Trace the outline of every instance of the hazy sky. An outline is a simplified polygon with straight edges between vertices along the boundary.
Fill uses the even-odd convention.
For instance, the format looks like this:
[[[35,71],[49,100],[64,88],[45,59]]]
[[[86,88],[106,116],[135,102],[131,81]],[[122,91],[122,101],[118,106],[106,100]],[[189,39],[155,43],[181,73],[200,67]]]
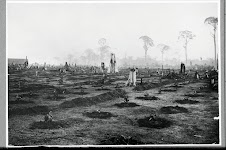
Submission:
[[[65,59],[70,54],[78,57],[83,54],[86,49],[90,48],[96,51],[99,47],[98,40],[101,38],[107,38],[107,44],[111,47],[111,51],[115,52],[117,57],[131,56],[135,57],[144,57],[143,41],[138,39],[141,36],[146,35],[153,39],[155,46],[161,43],[169,45],[172,48],[164,55],[169,58],[175,57],[176,58],[184,59],[184,51],[182,45],[178,40],[179,31],[186,30],[192,31],[197,36],[188,44],[188,58],[213,58],[214,54],[213,38],[210,35],[210,28],[204,24],[204,20],[208,17],[212,16],[217,17],[218,13],[217,3],[163,3],[159,4],[155,3],[139,4],[126,3],[110,4],[80,4],[76,3],[64,4],[60,3],[56,4],[35,3],[9,3],[7,8],[8,30],[8,58],[24,58],[28,56],[30,62],[44,62],[51,63],[55,62],[54,57]],[[155,58],[161,58],[160,51],[155,47],[151,47],[148,51],[149,56]]]

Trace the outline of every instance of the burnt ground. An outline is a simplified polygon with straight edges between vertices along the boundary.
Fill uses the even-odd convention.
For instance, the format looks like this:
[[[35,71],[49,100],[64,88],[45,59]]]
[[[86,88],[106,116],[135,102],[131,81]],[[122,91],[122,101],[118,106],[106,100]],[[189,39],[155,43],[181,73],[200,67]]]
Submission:
[[[208,88],[209,80],[194,80],[193,78],[179,79],[176,81],[179,85],[175,85],[175,79],[164,77],[160,83],[158,76],[145,77],[142,84],[138,83],[136,87],[124,87],[127,74],[110,75],[110,79],[106,79],[104,86],[100,83],[102,76],[101,74],[94,74],[91,79],[90,74],[72,74],[68,73],[64,74],[63,82],[61,85],[58,81],[62,75],[55,71],[44,71],[40,72],[38,77],[35,77],[35,71],[33,70],[10,72],[8,80],[9,85],[8,96],[8,141],[9,145],[18,145],[22,146],[29,145],[117,145],[172,144],[206,144],[219,143],[219,122],[213,118],[219,116],[218,92]],[[52,122],[44,122],[44,116],[51,110],[52,112]],[[125,103],[123,97],[128,96],[129,102]],[[162,93],[158,92],[161,87]],[[57,91],[57,96],[53,93]],[[155,117],[150,119],[151,115]],[[22,98],[17,99],[18,96]],[[143,95],[148,94],[148,96]]]

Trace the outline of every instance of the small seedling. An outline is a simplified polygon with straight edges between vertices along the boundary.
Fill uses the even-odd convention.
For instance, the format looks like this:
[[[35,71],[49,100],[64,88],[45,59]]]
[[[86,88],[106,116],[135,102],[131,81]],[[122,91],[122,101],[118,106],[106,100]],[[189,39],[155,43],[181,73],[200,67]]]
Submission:
[[[144,96],[147,97],[149,96],[149,93],[145,93]]]
[[[188,100],[188,98],[184,98],[183,100]],[[178,106],[177,105],[177,107],[178,107]]]
[[[66,93],[66,89],[65,88],[62,92],[64,95]]]
[[[115,87],[115,88],[119,88],[118,82]]]
[[[56,100],[58,97],[58,93],[56,89],[55,88],[53,92],[54,94],[54,99]]]
[[[21,100],[23,98],[21,97],[17,94],[16,96],[16,100]]]
[[[52,111],[49,112],[49,113],[44,116],[44,121],[47,122],[52,122],[52,117],[51,113]]]
[[[33,94],[32,90],[31,92],[30,90],[29,95],[32,96]]]
[[[156,116],[157,115],[151,115],[149,119],[149,121],[155,120]]]
[[[84,90],[85,89],[81,88],[81,93],[84,94]]]
[[[161,88],[159,88],[158,93],[161,94]]]
[[[103,85],[105,83],[105,79],[103,78],[101,82]]]
[[[128,96],[125,96],[124,98],[124,102],[127,103],[129,102]]]
[[[20,89],[21,86],[21,82],[19,80],[18,85]]]

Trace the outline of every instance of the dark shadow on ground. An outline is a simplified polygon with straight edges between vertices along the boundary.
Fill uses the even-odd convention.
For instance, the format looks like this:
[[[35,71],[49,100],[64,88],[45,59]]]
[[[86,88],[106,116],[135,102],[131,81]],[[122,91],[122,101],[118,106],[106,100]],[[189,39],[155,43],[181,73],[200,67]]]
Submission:
[[[165,114],[169,114],[184,113],[188,113],[188,110],[186,108],[177,106],[165,106],[167,107],[162,107],[160,110],[161,113]]]
[[[139,127],[143,127],[154,128],[159,129],[168,127],[172,125],[172,121],[170,121],[164,118],[150,116],[148,117],[147,117],[140,119],[137,121],[139,125]]]

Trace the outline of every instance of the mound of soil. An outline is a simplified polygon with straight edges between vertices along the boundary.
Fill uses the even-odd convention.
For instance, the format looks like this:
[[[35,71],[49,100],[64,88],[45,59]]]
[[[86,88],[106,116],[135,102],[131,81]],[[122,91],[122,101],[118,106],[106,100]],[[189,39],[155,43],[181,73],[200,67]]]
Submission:
[[[32,101],[20,100],[16,100],[14,101],[9,101],[9,104],[26,104],[35,103]]]
[[[197,93],[208,93],[212,92],[211,89],[202,90],[204,89],[200,90],[198,90]]]
[[[113,117],[114,115],[108,112],[103,112],[99,111],[101,112],[95,111],[91,112],[87,112],[82,115],[84,115],[90,118],[94,118],[105,119]]]
[[[195,100],[190,100],[186,99],[184,100],[175,100],[176,103],[183,104],[196,104],[200,102]]]
[[[9,109],[8,112],[9,118],[10,116],[19,115],[34,115],[43,114],[43,115],[48,113],[50,111],[48,106],[34,106],[34,107],[18,108]]]
[[[48,122],[42,121],[37,122],[33,122],[30,126],[30,129],[56,129],[63,128],[67,128],[75,124],[76,123],[78,123],[82,121],[82,120],[75,119],[69,118],[70,119],[62,120]]]
[[[37,98],[38,96],[38,94],[32,94],[34,93],[30,94],[32,93],[28,93],[20,95],[23,97],[33,98]]]
[[[72,89],[88,89],[84,87],[80,88],[82,87],[80,87],[75,87]]]
[[[204,95],[203,94],[199,94],[195,93],[197,94],[185,94],[185,96],[192,97],[204,97]]]
[[[101,84],[96,84],[92,85],[92,87],[101,87],[103,85]]]
[[[155,96],[145,96],[143,97],[136,97],[137,99],[146,100],[159,100],[159,98]]]
[[[136,85],[136,88],[135,86],[133,90],[138,91],[142,91],[151,89],[157,86],[157,84],[151,83],[144,83]]]
[[[101,145],[139,145],[146,144],[132,137],[127,137],[120,135],[116,135],[118,136],[114,136],[101,141],[100,144]]]
[[[143,127],[154,128],[159,129],[168,127],[172,125],[172,122],[164,118],[149,116],[150,117],[146,117],[138,120],[137,122],[139,125],[139,127]]]
[[[121,103],[117,103],[114,105],[120,108],[128,107],[132,107],[141,106],[137,104],[132,102],[129,102],[125,103],[127,102],[123,102]]]
[[[71,94],[82,95],[86,95],[90,93],[86,92],[74,92]]]
[[[213,97],[212,100],[218,100],[218,97]]]
[[[165,114],[169,114],[184,113],[188,113],[188,110],[186,108],[177,106],[165,106],[167,107],[162,107],[160,110],[161,113]]]
[[[115,90],[104,93],[93,97],[76,98],[70,101],[66,101],[62,103],[61,103],[59,107],[64,108],[68,108],[84,106],[90,106],[98,103],[107,101],[112,100],[116,98],[124,97],[126,93],[124,90],[120,89],[115,89]]]
[[[99,88],[95,90],[98,91],[103,91],[107,90],[107,91],[111,89],[105,88]]]
[[[163,76],[163,79],[178,79],[182,78],[182,75],[181,74],[177,74],[177,73],[172,72],[170,73],[169,73],[165,76]]]
[[[43,90],[51,88],[55,88],[54,87],[49,85],[43,84],[28,84],[28,85],[21,87],[19,91],[22,92],[34,91]]]
[[[63,96],[58,96],[56,99],[54,96],[47,96],[47,99],[50,100],[56,101],[61,100],[67,98]]]
[[[163,83],[145,83],[139,84],[132,90],[141,91],[148,90],[154,88],[160,87],[164,85],[169,84],[174,82],[174,80],[167,80],[165,81],[161,82]]]
[[[86,85],[90,85],[96,83],[93,81],[85,81],[83,82],[75,83],[74,86]]]
[[[164,88],[166,89],[161,89],[161,91],[168,92],[174,92],[178,90],[174,88]]]
[[[178,85],[172,85],[168,87],[177,88],[182,88],[184,86]]]

